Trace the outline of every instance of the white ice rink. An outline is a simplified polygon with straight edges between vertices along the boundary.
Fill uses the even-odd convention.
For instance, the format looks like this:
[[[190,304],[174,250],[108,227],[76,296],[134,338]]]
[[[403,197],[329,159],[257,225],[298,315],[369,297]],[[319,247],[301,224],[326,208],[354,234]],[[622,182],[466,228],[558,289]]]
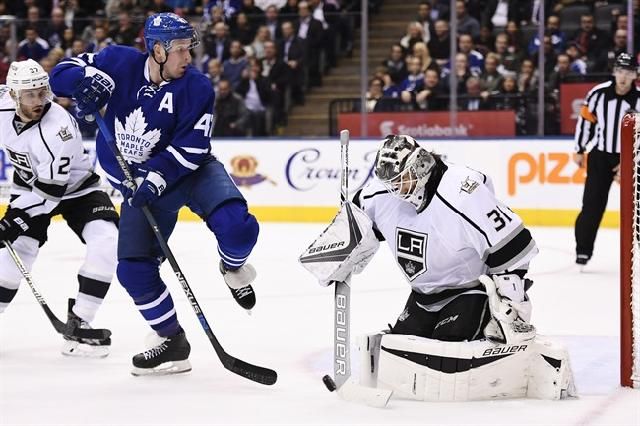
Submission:
[[[176,376],[144,378],[130,376],[131,356],[143,349],[143,340],[149,329],[122,288],[115,281],[94,325],[113,330],[112,352],[107,359],[94,360],[62,357],[59,352],[61,342],[36,302],[27,285],[23,284],[14,302],[0,318],[0,425],[37,424],[84,425],[326,424],[461,425],[465,424],[518,425],[640,425],[640,392],[619,388],[619,277],[619,252],[617,231],[600,230],[595,255],[584,274],[578,273],[573,263],[573,230],[568,228],[534,228],[532,232],[542,251],[532,265],[531,277],[536,281],[530,292],[534,305],[533,321],[541,334],[557,337],[569,347],[580,399],[559,401],[519,400],[459,403],[427,403],[392,399],[384,410],[344,402],[324,388],[320,377],[332,371],[333,290],[319,287],[312,277],[296,263],[297,256],[319,233],[323,225],[263,224],[259,243],[251,259],[259,274],[255,286],[258,302],[250,317],[235,303],[216,269],[218,261],[213,237],[202,223],[179,223],[170,244],[216,335],[229,353],[250,362],[273,368],[279,373],[279,381],[272,387],[252,383],[223,369],[168,266],[163,268],[163,275],[173,295],[179,315],[192,346],[192,372]],[[384,245],[368,269],[352,281],[352,336],[385,328],[402,311],[409,289]],[[83,246],[62,222],[55,222],[50,230],[50,238],[33,270],[36,284],[59,317],[65,315],[66,299],[77,292],[76,271],[82,261]]]

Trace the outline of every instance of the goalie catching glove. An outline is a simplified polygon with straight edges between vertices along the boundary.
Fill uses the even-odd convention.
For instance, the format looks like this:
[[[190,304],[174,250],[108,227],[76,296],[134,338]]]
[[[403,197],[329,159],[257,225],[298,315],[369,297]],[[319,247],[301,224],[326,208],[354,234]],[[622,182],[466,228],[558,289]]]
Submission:
[[[367,265],[379,247],[379,242],[373,231],[373,223],[365,213],[351,202],[345,202],[331,223],[322,233],[307,249],[299,258],[300,263],[319,280],[320,285],[327,286],[334,281],[342,282],[346,280],[349,275],[360,273]]]

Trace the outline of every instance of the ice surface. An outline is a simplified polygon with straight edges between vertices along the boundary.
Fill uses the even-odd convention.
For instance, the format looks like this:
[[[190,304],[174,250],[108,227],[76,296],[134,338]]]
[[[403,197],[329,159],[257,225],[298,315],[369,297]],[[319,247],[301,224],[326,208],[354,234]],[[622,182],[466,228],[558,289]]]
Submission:
[[[600,230],[594,257],[584,273],[579,273],[574,265],[572,228],[534,228],[532,232],[542,250],[532,265],[534,322],[541,334],[555,336],[569,346],[580,399],[561,401],[518,400],[457,403],[427,403],[392,399],[386,409],[376,409],[345,402],[326,390],[320,378],[331,371],[333,290],[320,287],[295,259],[322,229],[322,224],[263,224],[259,244],[251,258],[259,274],[254,286],[259,300],[250,317],[235,303],[217,271],[217,256],[213,237],[202,223],[179,223],[170,244],[217,337],[228,352],[244,360],[278,370],[279,382],[270,387],[255,384],[228,372],[220,364],[168,265],[162,272],[176,302],[179,317],[192,344],[192,373],[177,376],[136,378],[130,375],[130,357],[142,349],[148,328],[122,288],[115,281],[94,324],[113,330],[112,354],[101,360],[67,358],[60,355],[61,338],[55,333],[25,283],[14,301],[0,319],[0,425],[29,424],[100,425],[141,424],[147,425],[238,424],[377,424],[606,425],[640,425],[640,391],[620,389],[619,384],[619,252],[617,231]],[[384,245],[370,266],[353,280],[352,301],[352,336],[385,328],[402,311],[409,289]],[[83,246],[62,222],[53,222],[49,239],[34,269],[34,281],[54,311],[62,318],[67,299],[77,292],[76,272],[82,262]]]

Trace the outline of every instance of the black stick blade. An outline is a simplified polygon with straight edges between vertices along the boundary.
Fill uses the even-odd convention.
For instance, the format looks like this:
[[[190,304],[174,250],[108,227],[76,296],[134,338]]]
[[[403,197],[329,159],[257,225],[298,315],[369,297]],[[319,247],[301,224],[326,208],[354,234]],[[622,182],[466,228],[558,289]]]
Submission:
[[[223,364],[228,370],[243,377],[258,383],[266,385],[273,385],[277,380],[277,374],[274,370],[250,364],[246,362],[228,355],[230,357]]]

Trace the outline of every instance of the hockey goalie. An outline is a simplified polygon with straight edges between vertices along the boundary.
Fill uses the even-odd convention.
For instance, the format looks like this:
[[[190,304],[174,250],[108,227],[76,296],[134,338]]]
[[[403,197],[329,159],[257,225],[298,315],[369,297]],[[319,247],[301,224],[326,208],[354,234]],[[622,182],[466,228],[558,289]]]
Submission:
[[[389,135],[382,142],[375,160],[374,177],[346,203],[326,230],[309,248],[300,262],[325,285],[344,280],[363,270],[377,250],[379,241],[386,241],[401,272],[412,289],[403,311],[389,330],[360,337],[360,385],[392,390],[397,397],[428,401],[456,401],[527,397],[545,399],[559,399],[576,395],[567,351],[563,346],[537,335],[535,327],[530,323],[531,303],[526,293],[533,281],[526,278],[530,262],[538,252],[536,243],[518,215],[495,197],[490,177],[475,170],[445,161],[438,155],[423,148],[409,135]]]

